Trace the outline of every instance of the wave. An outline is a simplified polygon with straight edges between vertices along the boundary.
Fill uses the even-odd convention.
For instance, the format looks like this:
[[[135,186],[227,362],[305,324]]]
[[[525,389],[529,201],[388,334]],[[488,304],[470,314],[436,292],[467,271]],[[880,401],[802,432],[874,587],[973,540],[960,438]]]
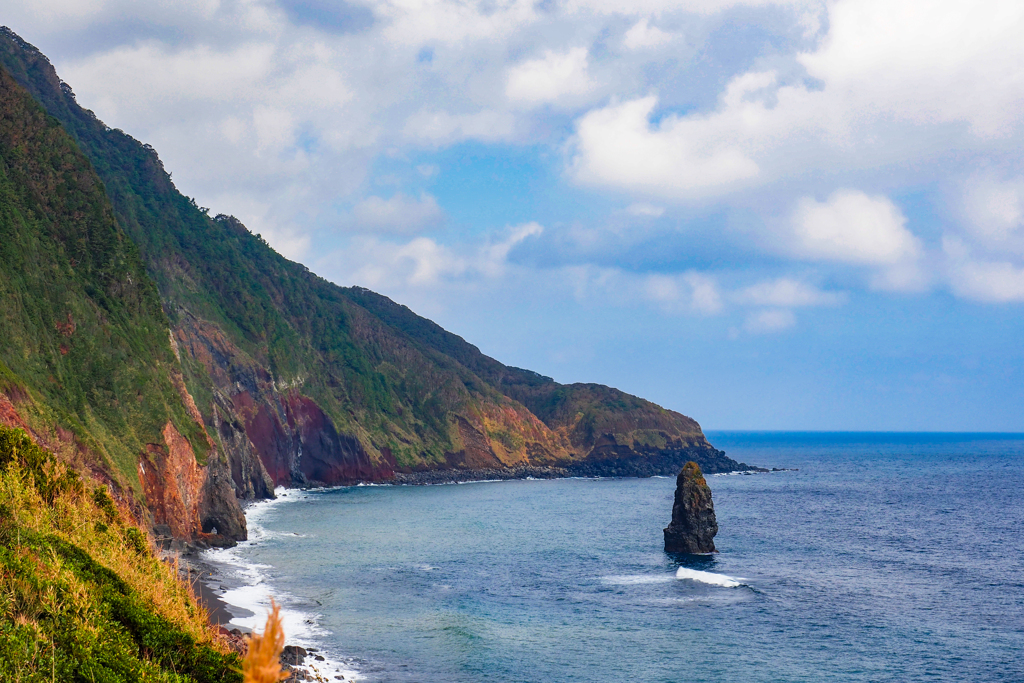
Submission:
[[[731,577],[726,575],[680,567],[677,571],[675,577],[677,579],[687,579],[707,584],[730,588],[743,586],[742,579]]]
[[[301,609],[301,599],[273,587],[269,583],[271,566],[254,562],[246,558],[245,549],[270,539],[283,539],[299,537],[297,533],[270,531],[262,524],[273,510],[282,505],[309,499],[311,492],[280,488],[275,491],[275,499],[255,502],[246,508],[248,539],[234,548],[208,550],[203,553],[205,560],[217,566],[234,580],[226,582],[240,584],[225,589],[219,596],[226,604],[247,611],[250,616],[233,617],[226,626],[261,631],[271,608],[271,598],[281,606],[281,616],[288,645],[297,645],[311,651],[304,664],[298,668],[330,680],[356,681],[361,678],[351,664],[326,657],[321,644],[322,639],[331,633],[319,626],[320,614]],[[315,654],[324,657],[323,661],[314,660]]]
[[[601,577],[602,583],[610,585],[640,585],[666,583],[676,580],[687,579],[706,584],[729,588],[743,586],[743,579],[732,577],[726,575],[680,567],[675,574],[644,574],[622,575],[610,575]]]

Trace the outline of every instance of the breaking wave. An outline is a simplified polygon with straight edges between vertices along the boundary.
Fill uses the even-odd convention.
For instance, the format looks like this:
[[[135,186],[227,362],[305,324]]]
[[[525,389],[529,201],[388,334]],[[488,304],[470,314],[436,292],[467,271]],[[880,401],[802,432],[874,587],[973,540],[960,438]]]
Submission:
[[[731,577],[726,575],[680,567],[677,571],[675,577],[677,579],[687,579],[711,585],[729,588],[737,587],[744,585],[741,579]]]

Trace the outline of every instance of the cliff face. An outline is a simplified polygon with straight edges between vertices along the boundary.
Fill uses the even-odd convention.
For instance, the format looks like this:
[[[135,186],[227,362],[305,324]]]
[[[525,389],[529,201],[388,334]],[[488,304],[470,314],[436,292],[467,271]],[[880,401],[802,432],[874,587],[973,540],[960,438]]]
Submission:
[[[212,216],[177,191],[154,150],[118,130],[111,130],[80,105],[43,55],[8,30],[0,30],[0,64],[10,88],[16,79],[54,119],[47,119],[80,161],[112,240],[119,241],[135,269],[109,292],[126,301],[144,291],[146,321],[125,319],[125,335],[146,334],[121,355],[152,369],[165,407],[148,413],[142,432],[124,431],[132,437],[107,439],[117,452],[111,471],[144,493],[155,517],[179,536],[196,527],[240,537],[237,499],[270,497],[275,485],[339,484],[427,472],[545,467],[572,474],[644,476],[674,472],[687,460],[697,460],[708,472],[740,468],[708,443],[695,420],[611,388],[592,384],[562,385],[530,371],[507,367],[412,311],[366,289],[337,287],[278,254],[231,216]],[[84,338],[81,313],[56,305],[43,316],[21,310],[19,320],[53,320],[51,351],[75,356],[77,339]],[[103,405],[114,421],[135,400],[119,389],[82,405]],[[42,368],[30,384],[38,405],[51,405],[49,373]],[[195,471],[185,464],[189,454],[164,428],[169,424],[190,445]],[[58,268],[40,271],[47,278],[75,267],[67,257]],[[83,434],[111,434],[119,431],[83,428]],[[81,358],[102,357],[95,347]],[[17,358],[22,345],[2,357]],[[51,423],[65,426],[62,412]]]
[[[665,547],[666,552],[694,553],[704,553],[717,552],[713,540],[718,530],[712,499],[711,491],[697,463],[688,461],[683,467],[678,476],[672,512],[672,519],[668,527],[664,529]]]
[[[202,420],[184,384],[168,338],[168,320],[133,243],[121,231],[101,180],[65,131],[4,70],[0,73],[0,303],[0,423],[25,429],[37,441],[110,485],[125,501],[145,500],[154,519],[167,519],[181,538],[194,538],[207,522],[235,538],[245,538],[244,518],[233,496],[223,500],[223,488],[218,485],[221,461],[206,434]],[[140,479],[138,466],[148,461],[151,475]]]

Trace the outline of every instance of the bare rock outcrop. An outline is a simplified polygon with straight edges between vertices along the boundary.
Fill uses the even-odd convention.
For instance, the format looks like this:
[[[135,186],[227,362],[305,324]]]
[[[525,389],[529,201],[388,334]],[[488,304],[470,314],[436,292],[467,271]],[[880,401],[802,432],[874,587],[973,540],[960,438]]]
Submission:
[[[169,421],[163,429],[163,444],[149,444],[147,455],[138,463],[138,473],[155,526],[164,529],[169,537],[189,541],[201,538],[206,544],[222,545],[245,539],[247,535],[245,519],[230,484],[230,476],[216,451],[211,451],[211,461],[206,467],[198,463],[191,445]]]
[[[698,553],[717,552],[713,540],[718,530],[712,499],[711,491],[697,463],[691,461],[684,465],[678,476],[671,521],[668,527],[664,529],[665,552]]]

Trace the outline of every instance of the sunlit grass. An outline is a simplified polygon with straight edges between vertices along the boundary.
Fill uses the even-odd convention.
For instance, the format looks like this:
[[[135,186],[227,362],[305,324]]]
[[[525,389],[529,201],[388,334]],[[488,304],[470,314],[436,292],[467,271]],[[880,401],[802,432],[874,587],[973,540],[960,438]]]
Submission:
[[[136,526],[129,510],[113,501],[102,486],[82,481],[64,465],[30,442],[22,431],[0,428],[0,680],[40,681],[53,680],[156,681],[239,681],[236,656],[229,654],[187,585],[178,578],[177,567],[158,560],[145,533]]]

